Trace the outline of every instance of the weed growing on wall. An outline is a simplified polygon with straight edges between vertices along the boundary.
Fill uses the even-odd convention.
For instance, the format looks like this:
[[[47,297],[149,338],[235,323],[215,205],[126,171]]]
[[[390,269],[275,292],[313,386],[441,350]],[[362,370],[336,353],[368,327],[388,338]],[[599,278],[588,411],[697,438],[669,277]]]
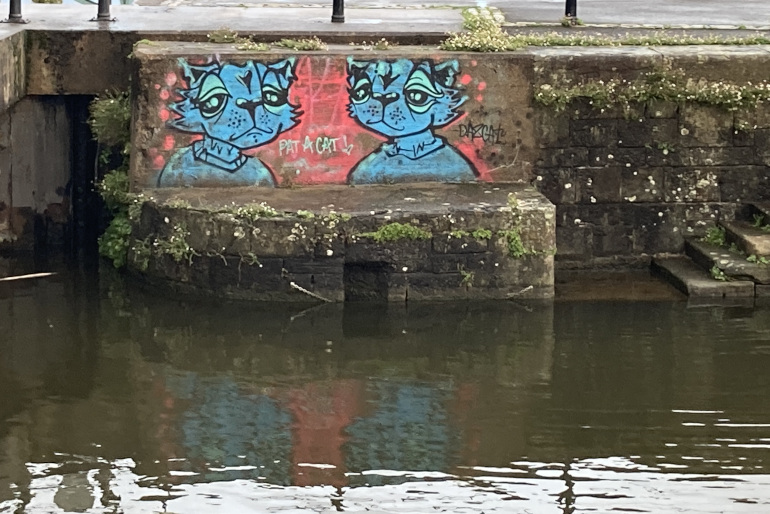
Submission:
[[[770,100],[770,84],[766,81],[758,83],[734,84],[723,81],[693,80],[687,78],[684,70],[660,69],[645,73],[635,80],[618,79],[600,80],[590,80],[577,84],[571,84],[568,80],[558,84],[543,84],[535,92],[535,101],[542,105],[554,108],[557,112],[562,111],[572,102],[579,99],[586,99],[593,108],[600,109],[619,107],[628,110],[632,104],[644,103],[655,100],[677,103],[693,103],[718,107],[731,111],[752,108],[763,102]]]
[[[491,8],[470,8],[463,11],[464,26],[465,32],[453,34],[439,46],[443,50],[489,52],[511,51],[530,46],[672,46],[695,45],[761,45],[770,44],[770,37],[760,34],[745,36],[728,37],[719,35],[700,36],[669,34],[662,32],[641,35],[627,34],[611,37],[586,34],[542,33],[509,35],[501,28],[504,19],[498,10]],[[573,26],[572,20],[566,19],[567,26]],[[578,19],[576,25],[583,24]]]
[[[705,235],[701,239],[703,242],[717,246],[724,247],[726,246],[726,233],[723,227],[716,226],[708,228]]]
[[[108,92],[98,97],[90,104],[89,109],[90,116],[88,122],[96,140],[104,147],[115,147],[127,154],[127,148],[130,141],[130,122],[131,118],[130,99],[128,92]]]
[[[109,169],[97,185],[98,191],[111,218],[109,225],[98,241],[99,254],[112,261],[115,268],[122,268],[126,263],[131,231],[130,214],[137,215],[141,206],[141,198],[129,192],[129,183],[127,171],[130,148],[130,124],[131,114],[129,93],[125,92],[109,92],[96,98],[89,106],[89,125],[100,147],[99,163]]]
[[[300,51],[316,51],[325,50],[328,48],[326,44],[314,35],[313,37],[304,39],[283,39],[278,42],[274,43],[277,46]]]
[[[464,21],[463,26],[466,30],[465,32],[451,34],[449,38],[440,44],[440,48],[444,50],[457,51],[496,52],[514,50],[521,47],[520,43],[516,41],[502,29],[503,17],[499,10],[491,8],[471,8],[463,10],[462,16]]]
[[[394,222],[380,227],[377,231],[358,234],[362,237],[367,237],[371,238],[378,243],[399,241],[400,240],[421,240],[430,239],[432,236],[431,232],[425,230],[410,224],[405,224]]]

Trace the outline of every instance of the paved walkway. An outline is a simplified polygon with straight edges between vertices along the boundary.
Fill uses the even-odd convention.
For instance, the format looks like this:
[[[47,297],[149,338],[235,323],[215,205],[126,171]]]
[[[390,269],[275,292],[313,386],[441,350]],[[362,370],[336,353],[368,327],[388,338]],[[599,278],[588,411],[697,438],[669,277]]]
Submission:
[[[424,0],[346,0],[346,24],[330,23],[332,0],[301,2],[297,0],[135,0],[135,5],[113,5],[112,12],[119,20],[110,24],[88,22],[96,13],[96,5],[84,5],[68,0],[63,5],[33,4],[25,1],[22,14],[32,22],[27,25],[0,24],[0,37],[22,29],[77,30],[108,29],[118,31],[134,31],[144,34],[178,32],[205,33],[223,26],[244,33],[263,33],[277,36],[315,34],[351,39],[381,37],[411,37],[417,42],[433,43],[448,32],[461,30],[461,7],[486,4],[500,8],[512,30],[562,30],[558,23],[564,12],[564,0],[441,0],[432,3]],[[770,0],[578,0],[578,15],[588,26],[572,30],[613,32],[619,30],[676,28],[691,30],[699,28],[720,29],[770,30]],[[0,4],[0,17],[6,17],[8,1]]]

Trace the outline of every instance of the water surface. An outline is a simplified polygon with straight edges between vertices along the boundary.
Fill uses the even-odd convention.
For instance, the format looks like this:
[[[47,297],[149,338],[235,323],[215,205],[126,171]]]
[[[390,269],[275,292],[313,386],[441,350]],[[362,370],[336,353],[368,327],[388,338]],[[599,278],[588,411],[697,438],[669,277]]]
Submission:
[[[0,285],[0,512],[400,512],[505,513],[640,512],[663,513],[770,512],[770,314],[766,308],[689,307],[683,302],[592,301],[525,304],[516,302],[409,305],[255,305],[188,302],[130,289],[115,277],[65,274],[49,279]]]

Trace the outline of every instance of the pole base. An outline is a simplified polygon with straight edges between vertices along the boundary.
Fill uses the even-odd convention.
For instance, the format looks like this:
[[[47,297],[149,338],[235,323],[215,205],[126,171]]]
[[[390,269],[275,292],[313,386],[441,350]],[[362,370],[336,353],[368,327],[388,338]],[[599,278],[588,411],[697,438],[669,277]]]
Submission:
[[[20,18],[10,18],[2,20],[0,20],[0,23],[5,23],[24,24],[29,23],[29,20],[24,19],[19,17]]]
[[[345,16],[343,15],[332,15],[331,22],[334,23],[344,23],[345,21]]]
[[[97,17],[91,19],[88,21],[95,22],[113,22],[117,21],[117,19],[112,17],[103,17],[101,18],[97,16]]]

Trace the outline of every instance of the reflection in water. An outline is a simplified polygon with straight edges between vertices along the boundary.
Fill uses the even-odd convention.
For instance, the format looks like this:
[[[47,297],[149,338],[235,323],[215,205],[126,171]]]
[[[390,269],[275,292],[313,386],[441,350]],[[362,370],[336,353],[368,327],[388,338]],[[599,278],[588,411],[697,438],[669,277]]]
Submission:
[[[400,306],[344,305],[307,306],[185,303],[130,290],[111,276],[62,276],[54,279],[1,286],[0,304],[0,512],[302,512],[313,511],[384,512],[577,512],[622,510],[644,512],[769,512],[770,506],[770,339],[770,317],[765,309],[687,308],[684,303],[474,303]]]

